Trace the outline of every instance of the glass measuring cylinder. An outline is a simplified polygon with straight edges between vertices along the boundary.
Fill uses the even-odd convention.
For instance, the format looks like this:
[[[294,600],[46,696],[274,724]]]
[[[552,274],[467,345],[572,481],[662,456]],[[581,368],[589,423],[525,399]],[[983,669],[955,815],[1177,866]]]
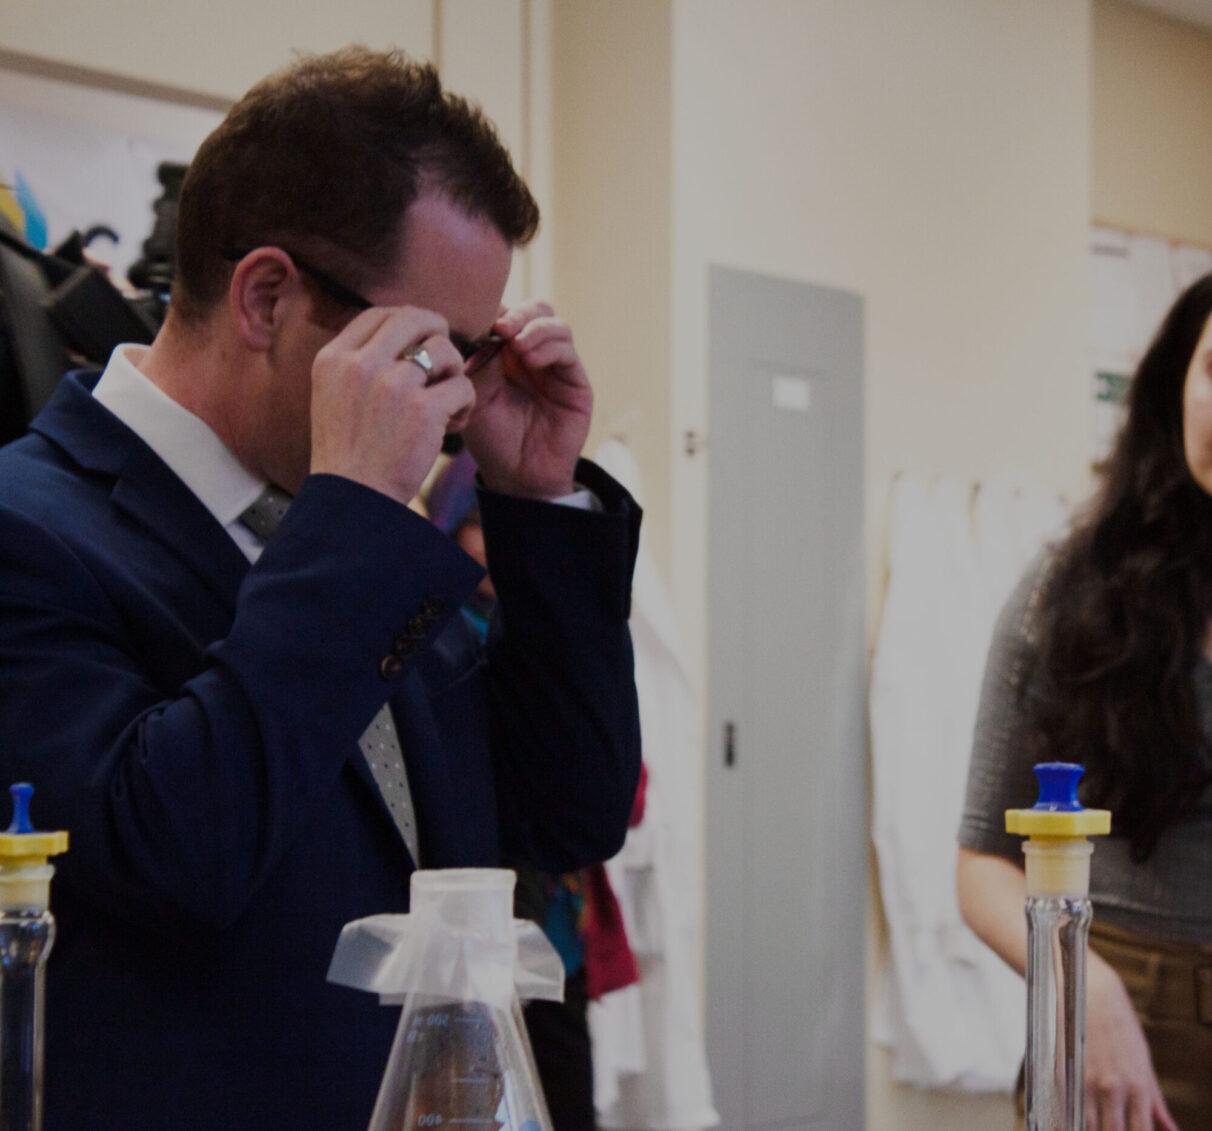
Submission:
[[[1087,937],[1093,909],[1088,898],[1048,895],[1028,897],[1025,909],[1028,922],[1026,1095],[1028,1100],[1026,1123],[1027,1131],[1084,1131],[1085,1000]]]
[[[38,1131],[42,1124],[43,1011],[44,1006],[45,963],[54,939],[54,922],[50,911],[31,908],[17,910],[6,908],[0,909],[0,1131]]]
[[[38,833],[30,825],[28,808],[33,786],[23,782],[10,787],[14,811],[13,823],[0,835],[0,1131],[41,1131],[42,1120],[43,1027],[45,966],[54,938],[54,919],[48,908],[50,883],[54,870],[47,857],[66,851],[68,838],[65,832]]]
[[[1084,1131],[1085,974],[1088,932],[1093,910],[1088,894],[1092,847],[1086,837],[1110,831],[1110,812],[1083,808],[1077,797],[1077,783],[1084,769],[1078,764],[1054,762],[1034,766],[1040,785],[1040,797],[1033,809],[1006,811],[1006,831],[1029,837],[1023,847],[1025,859],[1027,938],[1027,1036],[1025,1070],[1027,1131]]]

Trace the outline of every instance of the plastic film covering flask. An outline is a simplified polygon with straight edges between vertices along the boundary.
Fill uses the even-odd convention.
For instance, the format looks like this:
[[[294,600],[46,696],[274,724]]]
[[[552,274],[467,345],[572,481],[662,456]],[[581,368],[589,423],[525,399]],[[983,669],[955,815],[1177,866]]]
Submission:
[[[1088,893],[1092,846],[1085,837],[1110,832],[1110,812],[1083,808],[1077,798],[1077,782],[1084,770],[1079,764],[1041,763],[1034,768],[1040,785],[1039,799],[1032,809],[1006,811],[1006,831],[1025,836],[1028,935],[1027,966],[1026,1131],[1084,1131],[1085,972],[1088,934],[1092,911]]]
[[[328,980],[378,993],[382,1004],[403,1003],[403,1010],[370,1124],[370,1131],[413,1131],[425,1128],[449,1128],[453,1131],[552,1131],[521,1014],[520,997],[559,1000],[563,997],[563,965],[537,924],[512,919],[514,872],[497,869],[418,870],[411,876],[411,909],[408,915],[379,915],[347,924],[339,937]]]
[[[35,832],[29,820],[29,803],[34,787],[24,783],[11,786],[14,814],[12,824],[0,836],[0,1131],[39,1131],[42,1125],[42,1085],[45,964],[54,940],[54,921],[49,909],[49,888],[54,869],[47,859],[67,850],[67,832]]]

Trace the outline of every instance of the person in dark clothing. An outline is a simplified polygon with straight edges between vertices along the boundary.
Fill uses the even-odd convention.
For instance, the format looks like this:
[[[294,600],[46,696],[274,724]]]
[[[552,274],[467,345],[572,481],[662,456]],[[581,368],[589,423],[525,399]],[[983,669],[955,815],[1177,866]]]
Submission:
[[[496,865],[504,852],[556,873],[611,856],[623,841],[640,768],[628,610],[639,513],[627,493],[581,455],[593,398],[568,326],[543,302],[501,306],[513,250],[533,236],[539,212],[491,126],[469,103],[443,90],[435,70],[396,53],[353,48],[302,60],[260,83],[238,102],[192,160],[179,198],[176,278],[166,322],[150,347],[118,347],[104,373],[71,373],[26,436],[0,450],[0,773],[36,784],[38,822],[71,832],[51,896],[61,930],[48,969],[45,1130],[209,1131],[233,1127],[359,1129],[367,1125],[398,1017],[369,995],[325,982],[341,926],[372,913],[406,911],[413,869]],[[479,506],[500,612],[484,645],[458,614],[484,571],[409,506],[451,432],[461,432],[480,469]]]

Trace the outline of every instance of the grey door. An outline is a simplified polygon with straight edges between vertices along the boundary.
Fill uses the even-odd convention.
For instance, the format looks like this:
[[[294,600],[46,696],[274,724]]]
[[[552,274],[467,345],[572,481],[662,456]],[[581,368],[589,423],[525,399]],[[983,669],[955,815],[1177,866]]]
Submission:
[[[725,1131],[802,1128],[859,1131],[863,1126],[865,868],[867,859],[862,414],[862,301],[852,294],[713,266],[710,273],[710,409],[706,456],[709,462],[707,872],[707,1045],[717,1104]]]

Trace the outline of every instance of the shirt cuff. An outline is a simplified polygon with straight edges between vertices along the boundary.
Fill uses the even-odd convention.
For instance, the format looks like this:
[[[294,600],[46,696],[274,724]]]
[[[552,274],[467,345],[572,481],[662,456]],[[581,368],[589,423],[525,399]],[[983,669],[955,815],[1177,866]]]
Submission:
[[[579,487],[572,493],[547,500],[553,504],[567,506],[577,509],[601,512],[603,508],[601,502],[594,492],[585,487]]]

